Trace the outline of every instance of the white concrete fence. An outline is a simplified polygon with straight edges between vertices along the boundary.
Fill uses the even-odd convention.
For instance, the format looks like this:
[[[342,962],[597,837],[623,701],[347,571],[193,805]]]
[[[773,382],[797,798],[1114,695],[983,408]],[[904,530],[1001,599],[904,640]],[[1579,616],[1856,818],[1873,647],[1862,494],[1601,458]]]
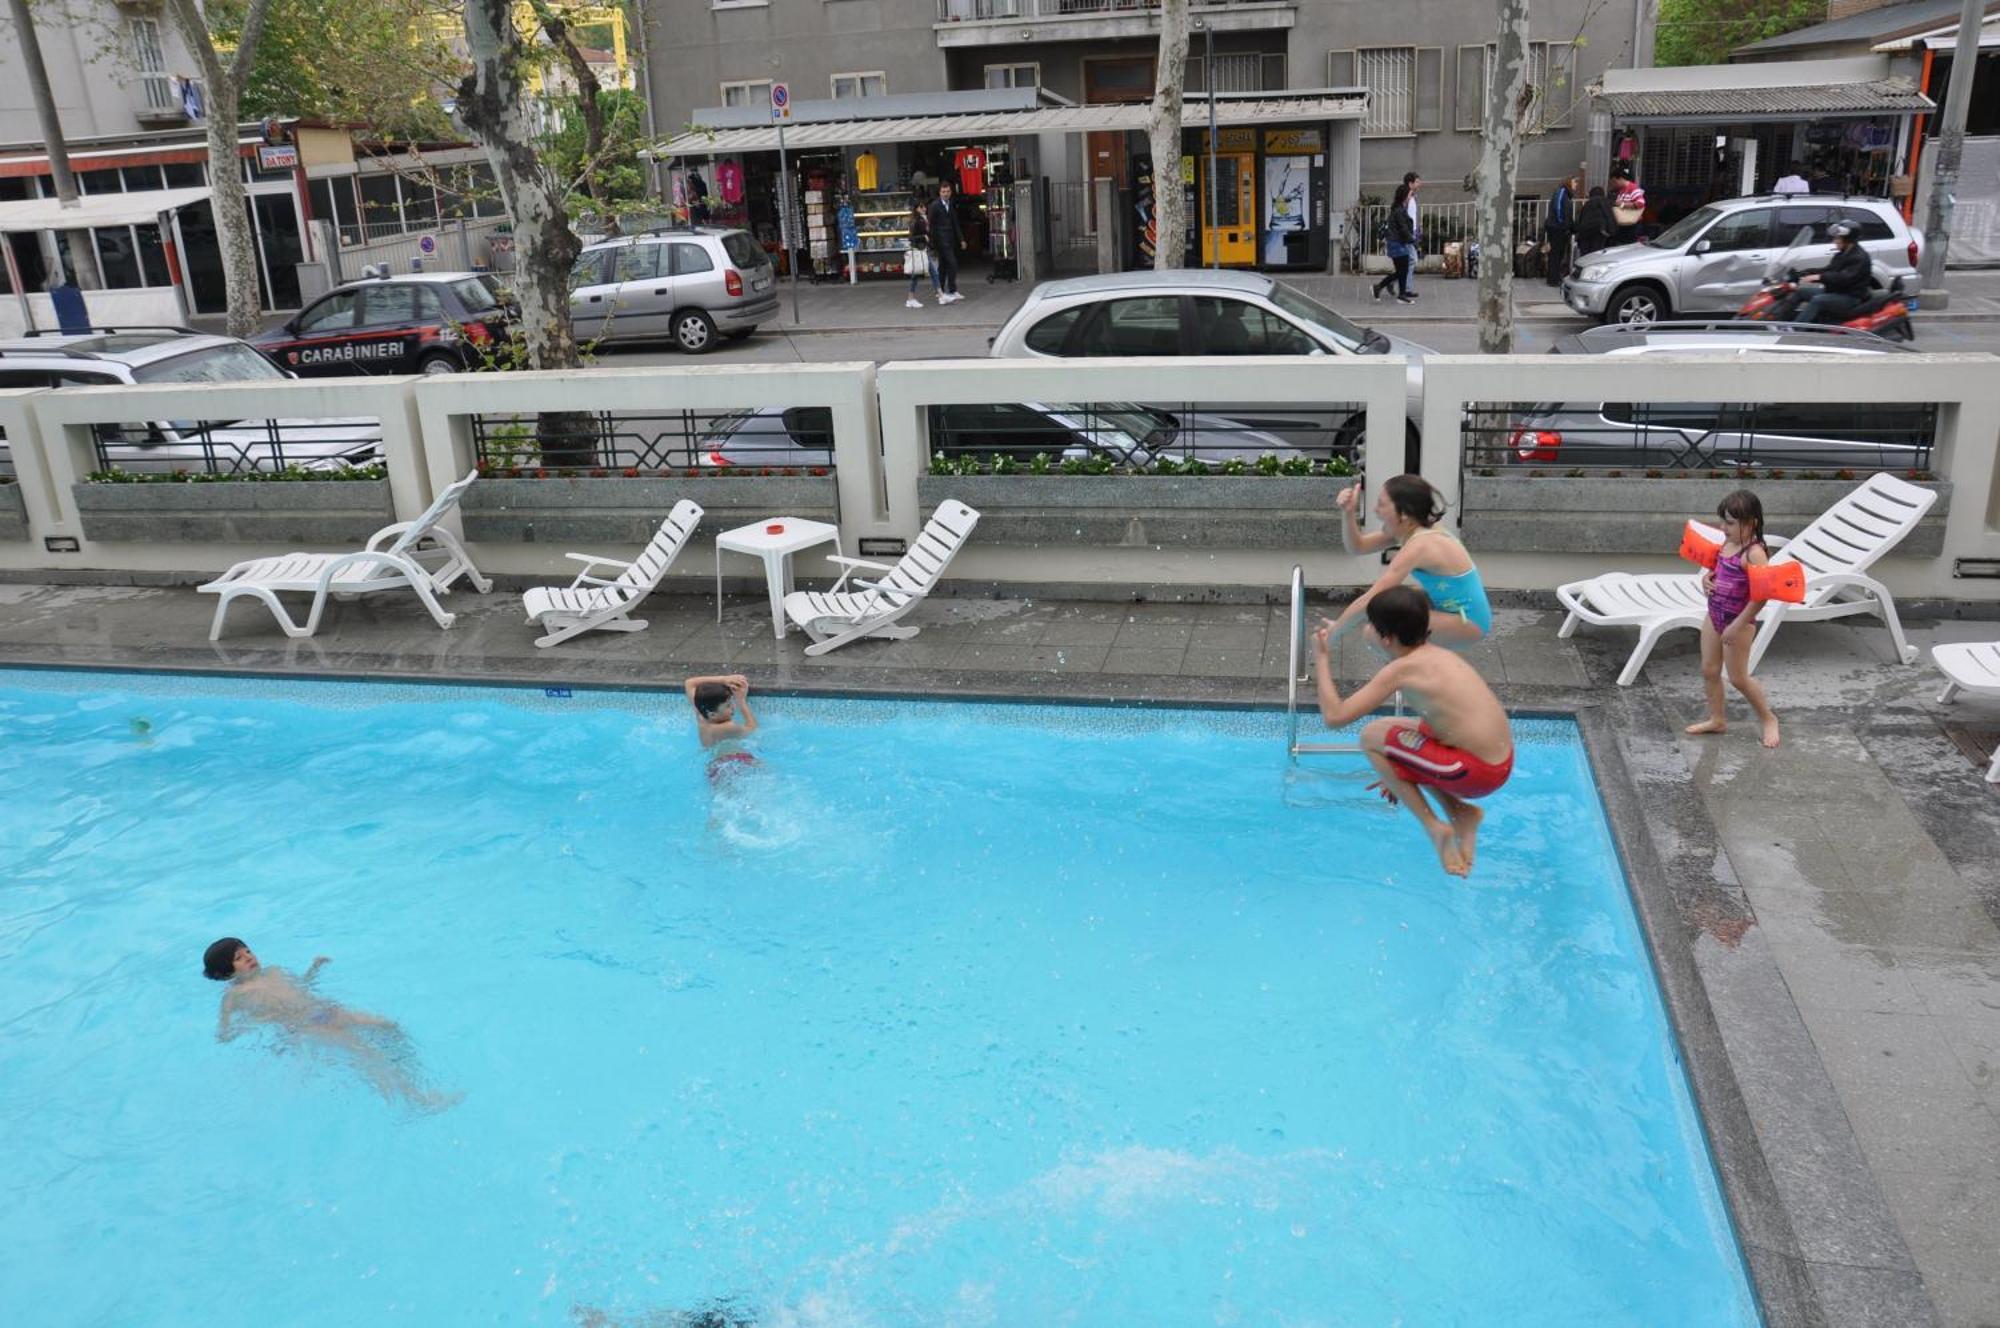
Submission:
[[[188,581],[247,557],[327,543],[302,533],[284,540],[283,510],[259,509],[256,542],[214,537],[214,522],[188,521],[188,535],[154,539],[93,537],[78,488],[99,463],[93,426],[141,420],[372,417],[380,421],[389,482],[379,505],[401,519],[418,513],[442,484],[474,466],[471,417],[557,410],[642,414],[804,406],[830,412],[839,518],[847,550],[912,538],[925,518],[929,407],[957,403],[1253,402],[1277,407],[1358,401],[1367,423],[1362,463],[1373,477],[1401,472],[1412,387],[1403,361],[1388,358],[964,361],[603,369],[566,373],[307,380],[275,383],[0,391],[0,421],[20,483],[0,486],[0,570],[18,580],[44,571]],[[1929,469],[1949,487],[1941,538],[1881,564],[1883,578],[1901,596],[2000,603],[2000,374],[1989,356],[1806,357],[1750,354],[1666,360],[1578,356],[1433,356],[1422,364],[1422,471],[1460,507],[1461,422],[1469,406],[1560,401],[1937,403],[1938,431]],[[1343,554],[1332,512],[1306,525],[1297,547],[1242,547],[1188,538],[1046,539],[1034,544],[974,540],[952,571],[966,580],[1101,588],[1112,597],[1144,585],[1281,586],[1297,560],[1316,584],[1353,584],[1372,569]],[[1630,546],[1637,551],[1583,554],[1564,540],[1571,497],[1553,476],[1547,479],[1547,542],[1522,553],[1474,550],[1495,587],[1541,590],[1605,567],[1664,570],[1676,566],[1671,540]],[[566,549],[592,547],[575,519],[548,523],[549,534],[472,546],[482,568],[519,575],[562,575]],[[1201,484],[1258,484],[1256,479],[1130,477],[1115,482],[1115,510],[1172,508],[1178,531],[1202,517]],[[135,485],[128,501],[172,504],[195,489],[275,492],[293,485]],[[1663,515],[1703,515],[1708,502],[1638,479],[1655,485]],[[1018,513],[1072,477],[1020,475]],[[699,548],[678,569],[690,589],[699,588],[710,562]],[[1792,480],[1750,480],[1774,510],[1773,492]],[[550,486],[619,485],[614,478],[539,481]],[[1046,503],[1043,524],[1077,508],[1074,501]],[[677,484],[699,503],[706,478],[683,478]]]

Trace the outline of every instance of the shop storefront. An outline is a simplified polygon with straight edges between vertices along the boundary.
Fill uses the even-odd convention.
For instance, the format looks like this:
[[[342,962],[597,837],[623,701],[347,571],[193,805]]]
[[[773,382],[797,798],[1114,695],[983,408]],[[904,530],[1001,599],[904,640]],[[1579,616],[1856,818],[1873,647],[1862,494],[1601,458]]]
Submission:
[[[811,279],[900,279],[913,206],[937,198],[940,182],[951,181],[967,270],[1002,278],[1015,275],[1022,225],[1011,183],[1046,178],[1057,184],[1108,140],[1134,165],[1127,205],[1133,242],[1122,246],[1129,262],[1140,263],[1151,217],[1151,183],[1143,104],[1057,104],[1030,88],[794,103],[784,129],[789,182],[779,175],[777,129],[760,107],[716,108],[696,113],[695,129],[663,145],[670,199],[682,216],[749,230],[783,267]],[[1190,97],[1179,174],[1188,205],[1187,263],[1199,266],[1213,253],[1223,265],[1274,270],[1324,270],[1330,257],[1330,221],[1358,197],[1359,123],[1367,93],[1355,90],[1322,93],[1219,96],[1212,181],[1205,102]],[[1088,204],[1093,230],[1100,222],[1084,178],[1066,182]],[[1208,225],[1203,191],[1213,191],[1217,217]]]

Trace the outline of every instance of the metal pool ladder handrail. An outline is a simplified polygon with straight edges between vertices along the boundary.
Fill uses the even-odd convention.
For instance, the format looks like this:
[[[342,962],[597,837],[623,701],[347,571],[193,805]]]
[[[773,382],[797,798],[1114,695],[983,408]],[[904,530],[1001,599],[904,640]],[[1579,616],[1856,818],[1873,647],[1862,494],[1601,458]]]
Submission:
[[[1298,736],[1298,696],[1306,634],[1305,587],[1302,565],[1294,565],[1291,576],[1291,630],[1289,651],[1287,716],[1288,720],[1288,755],[1294,762],[1302,754],[1360,753],[1359,743],[1300,743]]]

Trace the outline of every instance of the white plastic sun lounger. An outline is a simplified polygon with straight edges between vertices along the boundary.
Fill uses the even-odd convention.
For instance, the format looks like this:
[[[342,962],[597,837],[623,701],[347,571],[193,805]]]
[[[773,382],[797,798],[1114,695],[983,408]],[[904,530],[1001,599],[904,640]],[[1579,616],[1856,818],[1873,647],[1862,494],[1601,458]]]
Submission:
[[[476,569],[460,542],[437,523],[454,508],[478,475],[475,471],[444,489],[430,506],[414,520],[384,527],[371,536],[362,550],[349,553],[294,553],[239,563],[197,590],[219,596],[209,640],[219,640],[228,607],[239,597],[248,596],[265,603],[288,637],[311,637],[316,631],[330,596],[348,597],[406,588],[414,592],[440,628],[448,628],[454,620],[437,602],[463,576],[483,594],[491,589],[491,582]],[[311,594],[313,599],[304,625],[295,622],[278,598],[281,593]]]
[[[795,591],[784,598],[783,607],[787,616],[815,641],[804,653],[816,657],[864,636],[905,640],[918,634],[919,628],[898,622],[930,593],[979,520],[979,513],[960,501],[942,501],[906,554],[893,566],[836,555],[827,557],[846,568],[828,592]],[[859,568],[884,573],[873,583],[853,576]],[[844,590],[850,580],[865,589],[857,592]]]
[[[645,629],[648,623],[629,614],[655,590],[699,523],[704,509],[690,500],[679,501],[635,561],[628,562],[572,552],[565,556],[586,564],[568,588],[534,587],[525,592],[523,601],[528,621],[547,630],[534,644],[547,648],[587,631],[637,632]],[[621,569],[613,579],[596,574],[599,567]]]
[[[1961,691],[1981,696],[2000,698],[2000,641],[1981,643],[1955,643],[1936,646],[1932,650],[1932,661],[1946,677],[1947,684],[1938,698],[1940,703],[1951,703]],[[1984,778],[1989,782],[2000,783],[2000,746],[1996,749]]]
[[[1914,663],[1919,653],[1907,642],[1889,590],[1865,571],[1908,535],[1936,500],[1936,492],[1886,474],[1876,474],[1855,488],[1790,540],[1770,536],[1773,562],[1797,561],[1807,572],[1803,603],[1768,602],[1761,612],[1749,662],[1753,671],[1785,621],[1816,621],[1870,612],[1883,618],[1901,662]],[[1699,570],[1692,573],[1634,574],[1614,572],[1559,587],[1556,593],[1569,614],[1558,636],[1570,638],[1580,622],[1639,628],[1641,638],[1617,679],[1619,686],[1631,685],[1662,634],[1679,627],[1697,628],[1707,610]],[[1720,531],[1704,527],[1709,537],[1720,539]]]

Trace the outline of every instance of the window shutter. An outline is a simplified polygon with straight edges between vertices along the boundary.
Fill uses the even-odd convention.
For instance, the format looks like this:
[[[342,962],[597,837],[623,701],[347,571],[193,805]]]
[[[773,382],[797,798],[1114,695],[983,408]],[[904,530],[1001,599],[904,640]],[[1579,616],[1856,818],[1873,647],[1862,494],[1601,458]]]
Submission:
[[[1576,78],[1577,50],[1573,42],[1550,43],[1548,65],[1550,78],[1544,120],[1545,127],[1554,128],[1568,127],[1572,122],[1572,115],[1577,99]]]
[[[1485,103],[1487,52],[1484,45],[1465,45],[1458,48],[1457,73],[1455,99],[1455,126],[1457,130],[1478,132],[1482,127]]]
[[[1277,53],[1265,53],[1262,57],[1262,91],[1277,91],[1285,89],[1288,85],[1286,70],[1286,57],[1283,52]]]
[[[1332,88],[1351,88],[1359,85],[1356,72],[1356,52],[1351,49],[1328,51],[1328,62],[1327,85]]]
[[[1416,90],[1413,128],[1419,132],[1437,131],[1443,129],[1443,48],[1418,48],[1416,55]]]

